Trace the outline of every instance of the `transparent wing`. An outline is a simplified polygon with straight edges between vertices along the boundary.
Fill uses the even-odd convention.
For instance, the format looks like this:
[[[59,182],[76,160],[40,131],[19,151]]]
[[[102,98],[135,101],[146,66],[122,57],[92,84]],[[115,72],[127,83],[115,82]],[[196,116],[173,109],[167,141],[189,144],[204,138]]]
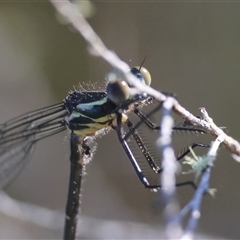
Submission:
[[[0,125],[0,186],[1,188],[7,185],[21,170],[31,157],[35,146],[36,142],[42,139],[60,132],[66,129],[66,127],[63,118],[68,114],[64,107],[63,103],[54,105],[33,111],[22,115],[5,123]]]

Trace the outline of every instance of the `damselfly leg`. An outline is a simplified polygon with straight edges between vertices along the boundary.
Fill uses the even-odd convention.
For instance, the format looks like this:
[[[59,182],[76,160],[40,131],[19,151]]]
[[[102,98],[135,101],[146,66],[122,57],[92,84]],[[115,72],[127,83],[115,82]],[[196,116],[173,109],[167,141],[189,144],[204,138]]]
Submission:
[[[155,141],[152,141],[149,145],[149,138],[144,138],[144,132],[139,133],[139,131],[143,126],[149,130],[157,132],[159,134],[160,127],[152,121],[151,121],[150,117],[155,113],[161,110],[162,103],[157,103],[155,107],[151,111],[146,114],[141,111],[147,106],[140,106],[138,105],[133,112],[140,120],[132,122],[129,118],[125,119],[124,122],[128,129],[125,132],[123,129],[123,122],[124,121],[120,120],[121,116],[119,116],[118,125],[115,129],[117,132],[119,140],[123,148],[131,162],[140,180],[146,188],[157,189],[161,188],[159,181],[159,175],[163,170],[160,165],[160,160],[161,156],[156,154],[156,152],[153,148]],[[197,135],[201,135],[206,132],[198,128],[195,128],[189,124],[188,125],[183,122],[183,123],[173,127],[173,133],[178,132],[187,135]],[[190,152],[189,147],[194,148],[198,147],[203,148],[208,148],[211,146],[203,143],[195,142],[186,143],[186,144],[176,152],[176,162],[182,159]],[[196,186],[193,181],[186,181],[181,183],[177,183],[176,186],[190,185],[196,188]],[[149,96],[148,103],[156,101]],[[139,154],[136,154],[136,148],[139,148]],[[157,176],[151,177],[153,172]],[[133,146],[133,142],[135,146],[129,147],[129,144]],[[131,142],[128,142],[128,139],[131,139]],[[145,166],[147,162],[148,166]],[[148,171],[151,169],[153,171]],[[141,110],[138,108],[141,107]]]
[[[134,112],[140,119],[140,121],[131,129],[137,129],[142,123],[144,124],[152,130],[161,130],[161,127],[154,123],[149,119],[149,117],[161,108],[162,104],[161,102],[157,107],[155,107],[152,111],[147,114],[144,114],[141,110],[137,109],[134,110]],[[185,121],[184,122],[172,128],[172,130],[176,132],[180,131],[181,132],[185,132],[191,134],[205,134],[207,133],[203,130],[199,128],[197,128],[191,125],[190,123],[186,124]],[[206,144],[198,142],[193,142],[185,149],[180,149],[182,150],[178,152],[176,158],[178,162],[180,160],[190,152],[189,148],[191,147],[193,149],[197,147],[204,148],[208,148],[211,146],[208,144]],[[131,133],[132,130],[130,130],[128,134]]]

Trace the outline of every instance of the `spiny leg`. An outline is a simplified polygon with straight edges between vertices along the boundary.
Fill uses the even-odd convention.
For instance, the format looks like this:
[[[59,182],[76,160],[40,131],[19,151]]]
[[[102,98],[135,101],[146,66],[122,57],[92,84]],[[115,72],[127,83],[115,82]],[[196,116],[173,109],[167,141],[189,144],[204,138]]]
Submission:
[[[117,126],[114,126],[113,124],[112,128],[117,132],[117,134],[119,141],[121,144],[131,163],[138,177],[142,183],[147,189],[150,185],[146,178],[142,172],[142,171],[134,156],[127,143],[123,136],[124,136],[124,131],[122,125],[122,116],[123,115],[119,114],[117,116]],[[154,186],[151,188],[158,188],[161,186]]]
[[[136,143],[138,147],[141,151],[143,155],[147,161],[149,165],[153,171],[155,173],[159,173],[160,169],[160,168],[155,162],[153,158],[148,150],[144,144],[140,136],[137,131],[138,130],[134,130],[134,126],[130,120],[128,119],[126,122],[127,125],[130,132]]]
[[[126,123],[128,127],[131,132],[131,134],[136,142],[138,146],[148,163],[151,168],[155,174],[160,174],[163,170],[163,168],[160,168],[155,162],[150,153],[144,145],[137,131],[133,129],[134,127],[134,126],[129,119],[126,122]],[[176,187],[191,185],[195,190],[197,187],[193,181],[185,181],[187,182],[176,183]],[[194,148],[198,146],[199,147],[210,147],[210,145],[194,143],[191,147]],[[184,152],[177,158],[177,162],[178,161],[188,154],[190,151],[189,149]],[[161,187],[160,183],[159,185],[153,185],[145,186],[147,188],[156,188],[156,186],[158,186],[158,188],[162,188]]]
[[[145,176],[142,171],[126,141],[124,137],[123,138],[124,134],[122,124],[122,116],[120,113],[117,117],[117,126],[112,126],[114,130],[116,130],[118,137],[119,140],[133,167],[143,185],[147,188],[152,189],[160,189],[161,187],[160,183],[158,184],[150,184]],[[148,162],[150,166],[153,170],[155,174],[159,174],[162,170],[155,163],[148,152],[145,152],[145,154],[143,153]],[[191,181],[187,181],[187,182],[178,183],[177,182],[176,187],[181,186],[191,185],[195,190],[197,188],[196,187],[195,183]],[[135,129],[131,134],[135,140],[141,150],[140,146],[143,146],[137,142],[140,138]],[[130,128],[131,126],[132,125],[128,123]]]
[[[130,133],[128,133],[128,135],[139,127],[139,125],[143,123],[152,130],[159,130],[162,128],[154,123],[148,118],[150,116],[155,112],[161,108],[162,103],[159,104],[159,105],[150,112],[147,114],[145,114],[138,109],[137,109],[133,112],[141,119],[135,126],[131,128]],[[197,143],[192,143],[188,148],[181,152],[181,154],[178,154],[177,159],[178,162],[180,160],[190,152],[189,147],[193,148],[192,149],[196,147],[206,148],[210,148],[210,146],[209,144]],[[172,130],[177,131],[195,132],[203,134],[203,133],[207,133],[205,131],[198,128],[188,127],[187,126],[181,127],[175,126],[177,127],[173,127]]]

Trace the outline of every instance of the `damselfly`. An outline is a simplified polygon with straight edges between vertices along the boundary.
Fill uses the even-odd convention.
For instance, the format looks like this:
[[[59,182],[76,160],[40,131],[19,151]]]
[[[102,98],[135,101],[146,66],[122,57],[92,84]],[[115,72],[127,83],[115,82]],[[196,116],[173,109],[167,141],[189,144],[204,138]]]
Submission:
[[[133,96],[127,96],[129,87],[124,80],[116,78],[109,83],[107,87],[107,91],[100,92],[92,92],[88,91],[84,92],[73,91],[60,103],[24,114],[5,123],[0,125],[0,187],[6,186],[21,170],[30,157],[36,143],[40,140],[65,130],[68,128],[75,134],[83,138],[96,136],[100,135],[102,131],[106,131],[112,129],[116,130],[119,136],[119,139],[142,183],[148,188],[155,188],[159,187],[156,183],[152,184],[147,181],[138,164],[138,160],[134,158],[124,136],[121,127],[123,123],[127,125],[132,136],[138,144],[139,148],[144,148],[144,145],[132,122],[128,119],[127,115],[129,111],[133,112],[150,128],[154,130],[160,129],[152,123],[146,115],[142,113],[141,108],[145,105],[153,104],[155,100],[144,93]],[[149,72],[144,67],[131,69],[132,73],[149,86],[151,82],[151,77]],[[160,169],[154,159],[151,157],[150,152],[145,149],[142,152],[153,171],[159,173]],[[197,132],[203,132],[202,130],[193,128],[188,126],[177,126],[173,130]],[[161,102],[158,106],[161,107]]]
[[[161,103],[145,93],[135,94],[131,94],[131,87],[121,78],[115,73],[109,74],[109,82],[105,91],[71,91],[67,97],[60,103],[24,114],[5,123],[0,125],[0,186],[5,187],[19,173],[32,154],[35,144],[40,140],[68,129],[71,131],[71,142],[76,143],[71,146],[71,159],[80,157],[74,155],[80,151],[77,146],[81,146],[81,153],[84,158],[89,160],[93,156],[94,148],[90,145],[94,142],[94,138],[111,129],[116,131],[118,136],[119,141],[131,162],[138,177],[145,187],[155,189],[161,187],[159,183],[158,176],[162,170],[159,164],[159,159],[154,157],[151,147],[139,134],[140,127],[144,125],[153,130],[159,130],[159,127],[150,120],[150,116],[157,110],[161,108]],[[132,68],[131,71],[139,80],[145,84],[150,85],[151,81],[151,76],[147,69],[141,66]],[[176,131],[181,131],[203,133],[202,129],[196,129],[185,123],[172,128]],[[150,113],[146,114],[142,113],[142,108],[149,105],[156,105]],[[141,156],[137,156],[130,146],[133,142],[140,151]],[[180,153],[177,159],[179,160],[189,152],[187,148]],[[139,119],[132,121],[129,117],[131,112]],[[193,143],[192,147],[199,146],[205,147],[205,144]],[[70,185],[69,192],[73,192]],[[72,163],[72,169],[76,166]],[[74,175],[70,177],[74,181]],[[64,238],[69,238],[66,234]],[[152,178],[152,175],[157,176]]]

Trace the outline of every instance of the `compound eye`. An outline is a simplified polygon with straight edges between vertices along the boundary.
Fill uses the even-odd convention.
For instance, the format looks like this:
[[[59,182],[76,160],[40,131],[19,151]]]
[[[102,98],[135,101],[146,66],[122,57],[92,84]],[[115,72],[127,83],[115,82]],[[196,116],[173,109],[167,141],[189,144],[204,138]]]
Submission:
[[[147,85],[149,86],[151,83],[151,75],[149,71],[145,68],[142,66],[135,66],[137,67],[133,67],[131,70],[132,74],[133,74],[143,82]]]
[[[116,104],[119,104],[129,99],[130,95],[130,89],[128,84],[117,76],[116,74],[112,73],[110,74],[109,74],[107,78],[108,78],[109,82],[106,89],[107,93],[109,99]]]

